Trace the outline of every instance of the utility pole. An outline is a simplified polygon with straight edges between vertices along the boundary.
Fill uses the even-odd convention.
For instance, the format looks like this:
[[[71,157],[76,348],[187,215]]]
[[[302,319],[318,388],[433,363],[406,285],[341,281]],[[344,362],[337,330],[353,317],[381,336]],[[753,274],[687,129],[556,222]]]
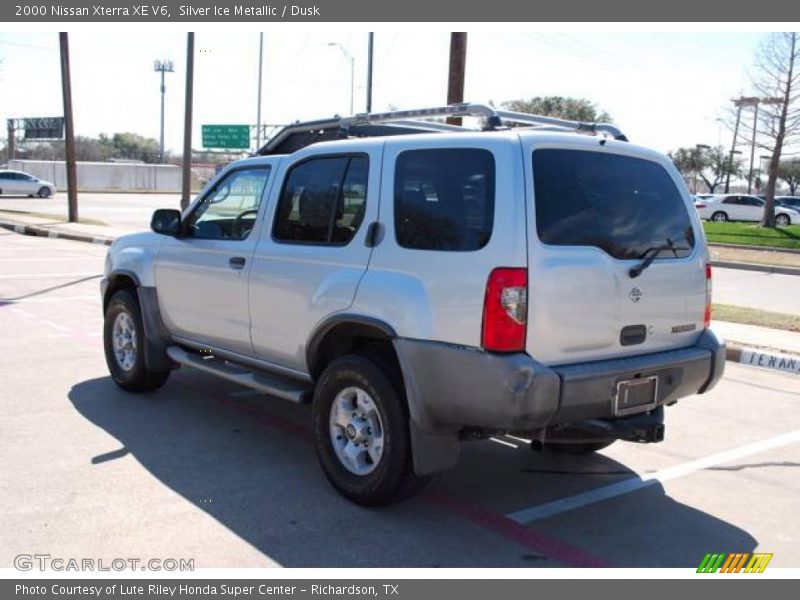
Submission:
[[[743,97],[737,100],[733,100],[734,104],[737,108],[736,117],[736,121],[734,131],[732,144],[729,157],[729,169],[726,175],[725,194],[729,193],[731,172],[733,168],[733,162],[741,116],[742,104],[744,100],[751,100]]]
[[[59,36],[60,44],[60,58],[62,82],[62,90],[65,126],[65,146],[66,170],[68,193],[68,222],[78,222],[77,185],[74,128],[71,92],[71,87],[68,40],[67,32],[60,32]]]
[[[160,162],[164,163],[164,135],[165,97],[165,74],[168,72],[174,72],[173,62],[170,60],[156,60],[154,63],[154,72],[160,72],[161,111],[160,126]]]
[[[7,160],[11,160],[15,158],[16,148],[15,141],[15,124],[14,119],[9,118],[7,121],[8,136],[7,151]]]
[[[183,210],[189,205],[191,186],[192,142],[193,85],[194,43],[194,32],[187,33],[187,60],[186,81],[184,127],[183,161],[182,168],[182,192],[180,204]],[[163,115],[162,117],[162,155],[163,153]]]
[[[464,99],[465,71],[466,64],[467,32],[451,32],[447,99],[447,105],[462,103]],[[447,122],[454,125],[461,125],[462,121],[461,117],[448,117]]]
[[[372,96],[373,74],[373,63],[374,41],[374,32],[370,32],[368,35],[368,57],[367,70],[366,113],[372,113]]]
[[[748,194],[752,194],[753,180],[754,158],[757,130],[759,106],[759,99],[756,99],[754,107],[754,113],[753,128],[751,144],[750,167],[748,177]]]
[[[256,146],[256,150],[257,152],[261,145],[261,138],[262,124],[261,119],[262,97],[262,85],[263,63],[263,47],[264,35],[262,31],[259,35],[259,52],[258,75],[257,103]]]

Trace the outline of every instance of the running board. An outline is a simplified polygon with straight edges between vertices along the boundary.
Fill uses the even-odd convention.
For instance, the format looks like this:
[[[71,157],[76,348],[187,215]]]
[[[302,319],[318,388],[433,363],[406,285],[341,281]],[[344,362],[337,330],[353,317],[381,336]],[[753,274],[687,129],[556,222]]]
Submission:
[[[227,361],[208,355],[201,355],[189,353],[179,346],[170,346],[167,350],[168,356],[177,363],[203,371],[278,398],[301,404],[308,404],[311,400],[311,388],[301,383],[260,371],[253,371]]]

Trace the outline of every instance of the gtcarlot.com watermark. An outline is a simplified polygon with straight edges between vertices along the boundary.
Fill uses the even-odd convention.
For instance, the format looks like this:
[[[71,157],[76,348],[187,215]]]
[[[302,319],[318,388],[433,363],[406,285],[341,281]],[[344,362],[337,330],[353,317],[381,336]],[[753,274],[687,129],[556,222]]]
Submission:
[[[174,572],[194,571],[194,559],[176,558],[151,558],[147,559],[127,557],[128,558],[118,557],[109,559],[95,558],[55,557],[49,554],[20,554],[14,557],[14,567],[21,571],[47,570],[56,571],[124,571],[128,570],[139,571],[155,571]]]

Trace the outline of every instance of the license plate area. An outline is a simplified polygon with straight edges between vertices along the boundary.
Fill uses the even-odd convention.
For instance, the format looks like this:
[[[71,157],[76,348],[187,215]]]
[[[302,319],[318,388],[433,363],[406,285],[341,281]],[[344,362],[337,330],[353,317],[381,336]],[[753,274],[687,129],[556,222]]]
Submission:
[[[658,376],[654,376],[620,381],[616,384],[614,400],[614,415],[621,416],[648,411],[657,406],[658,388]]]

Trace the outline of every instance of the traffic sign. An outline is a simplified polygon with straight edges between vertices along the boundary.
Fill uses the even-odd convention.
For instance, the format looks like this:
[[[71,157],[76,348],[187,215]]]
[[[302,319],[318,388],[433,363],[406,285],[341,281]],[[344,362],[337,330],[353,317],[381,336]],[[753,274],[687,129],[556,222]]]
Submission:
[[[250,127],[247,125],[202,125],[202,144],[204,148],[211,149],[250,149]]]

